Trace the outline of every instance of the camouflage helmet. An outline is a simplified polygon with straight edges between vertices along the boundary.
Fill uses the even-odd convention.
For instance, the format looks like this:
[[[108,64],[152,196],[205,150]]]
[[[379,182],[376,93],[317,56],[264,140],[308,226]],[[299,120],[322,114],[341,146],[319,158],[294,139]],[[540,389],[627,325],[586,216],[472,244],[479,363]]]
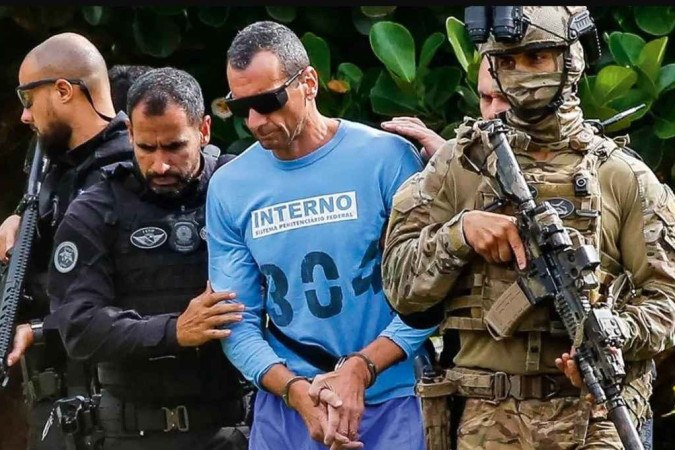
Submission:
[[[522,6],[522,12],[523,20],[527,23],[522,38],[517,42],[512,43],[506,42],[498,42],[491,33],[486,42],[478,47],[481,54],[489,54],[512,53],[532,48],[566,47],[579,36],[570,36],[570,24],[573,16],[587,10],[586,6]]]
[[[571,70],[582,73],[585,68],[585,60],[592,62],[598,59],[600,55],[600,46],[594,23],[586,6],[522,6],[522,16],[524,24],[524,32],[521,39],[515,42],[504,42],[496,40],[491,32],[486,42],[478,46],[481,55],[494,55],[508,53],[514,53],[530,49],[547,48],[568,48],[571,54]]]
[[[537,122],[547,114],[556,110],[576,89],[576,85],[584,72],[586,60],[594,60],[599,57],[600,47],[596,28],[587,8],[583,6],[522,6],[518,7],[492,7],[493,17],[487,19],[496,23],[490,24],[490,34],[482,34],[481,40],[475,40],[482,56],[492,56],[517,53],[530,50],[557,48],[562,50],[559,80],[557,89],[544,79],[547,75],[541,74],[529,76],[542,86],[530,86],[529,92],[521,93],[531,100],[533,95],[538,98],[537,104],[543,100],[542,94],[545,90],[552,93],[548,104],[534,106],[532,101],[528,108],[514,100],[515,96],[505,92],[506,86],[501,86],[504,80],[499,78],[490,58],[491,74],[517,114],[528,121]],[[497,18],[499,14],[517,25],[510,29],[511,33],[505,38],[495,37],[497,26]]]

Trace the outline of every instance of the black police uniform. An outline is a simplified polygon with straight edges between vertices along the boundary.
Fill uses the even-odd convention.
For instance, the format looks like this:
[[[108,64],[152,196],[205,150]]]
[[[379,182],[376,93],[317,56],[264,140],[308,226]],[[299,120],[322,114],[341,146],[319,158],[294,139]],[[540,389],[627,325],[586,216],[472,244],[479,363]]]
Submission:
[[[100,420],[105,432],[104,449],[246,449],[244,434],[230,428],[244,420],[241,377],[225,357],[218,340],[193,348],[184,348],[177,345],[176,319],[192,299],[205,290],[208,275],[204,209],[208,182],[218,163],[213,157],[202,156],[202,170],[178,199],[157,195],[149,189],[134,164],[118,165],[106,180],[93,186],[72,203],[56,234],[54,255],[51,262],[49,283],[52,311],[69,355],[75,359],[96,362],[98,380],[101,389]]]
[[[47,293],[47,273],[52,247],[54,234],[70,202],[88,187],[101,180],[103,167],[117,162],[132,160],[133,154],[125,121],[127,115],[120,111],[102,131],[84,143],[51,160],[39,193],[39,212],[38,233],[33,245],[26,283],[26,289],[30,300],[21,304],[18,316],[18,323],[44,321],[43,330],[44,340],[30,347],[21,363],[24,376],[24,389],[30,409],[30,449],[66,449],[65,445],[59,433],[50,431],[43,438],[42,433],[51,411],[54,400],[67,395],[86,394],[89,387],[86,367],[67,358],[65,350],[49,316],[49,301]]]

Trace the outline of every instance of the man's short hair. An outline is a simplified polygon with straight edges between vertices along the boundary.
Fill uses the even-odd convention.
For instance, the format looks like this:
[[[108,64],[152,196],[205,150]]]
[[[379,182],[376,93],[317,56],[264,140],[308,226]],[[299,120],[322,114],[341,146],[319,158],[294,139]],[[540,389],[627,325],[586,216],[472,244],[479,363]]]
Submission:
[[[200,85],[194,77],[185,71],[171,67],[164,67],[151,70],[140,76],[132,85],[128,92],[127,109],[130,118],[135,107],[142,103],[146,105],[144,111],[146,115],[163,115],[169,103],[173,103],[184,110],[190,124],[195,125],[201,123],[205,112],[203,95]]]
[[[127,106],[127,95],[129,89],[136,79],[153,68],[145,65],[115,65],[108,70],[108,75],[110,83],[112,100],[115,111],[124,110]]]
[[[246,69],[255,55],[261,51],[268,51],[276,55],[280,62],[285,75],[289,77],[308,66],[310,62],[306,50],[297,35],[289,28],[281,24],[271,21],[260,21],[252,24],[239,31],[232,42],[227,53],[228,64],[237,71]]]

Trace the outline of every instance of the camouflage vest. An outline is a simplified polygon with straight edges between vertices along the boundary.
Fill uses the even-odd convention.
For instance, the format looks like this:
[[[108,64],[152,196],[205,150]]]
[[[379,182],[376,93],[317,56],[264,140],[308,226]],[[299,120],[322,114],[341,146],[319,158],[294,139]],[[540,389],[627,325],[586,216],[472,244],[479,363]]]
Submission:
[[[440,329],[470,330],[490,332],[495,339],[499,340],[517,333],[527,333],[526,373],[538,373],[543,334],[566,336],[566,331],[556,312],[552,302],[546,301],[533,307],[523,298],[516,311],[512,306],[501,310],[505,296],[524,295],[515,282],[518,274],[509,266],[484,263],[483,258],[476,258],[467,269],[464,286],[459,286],[452,292],[468,294],[456,296],[446,301],[446,317]],[[522,158],[518,158],[524,175],[533,193],[535,202],[548,201],[556,209],[568,230],[575,247],[584,243],[595,246],[600,256],[602,201],[597,171],[601,165],[617,147],[613,141],[596,136],[576,164],[567,166]],[[497,195],[485,178],[479,184],[475,198],[475,209],[482,209],[499,199]],[[503,335],[496,335],[486,324],[485,318],[494,306],[493,316],[506,320],[517,317]],[[608,259],[601,256],[603,269],[597,271],[602,286],[606,286],[622,269],[615,263],[610,265]],[[508,204],[493,212],[509,215],[515,215],[512,206]],[[591,296],[591,300],[599,298],[597,292]],[[573,150],[568,150],[572,154],[578,153]]]

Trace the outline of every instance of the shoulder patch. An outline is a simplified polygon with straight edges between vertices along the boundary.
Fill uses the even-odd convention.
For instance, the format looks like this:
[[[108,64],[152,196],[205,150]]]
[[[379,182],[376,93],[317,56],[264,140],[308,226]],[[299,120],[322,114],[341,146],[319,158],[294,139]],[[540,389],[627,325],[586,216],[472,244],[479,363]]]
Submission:
[[[72,241],[65,241],[58,245],[54,253],[54,260],[53,260],[55,268],[61,273],[69,273],[75,266],[78,259],[78,248]]]
[[[131,234],[130,239],[131,243],[138,248],[145,249],[152,249],[160,246],[167,240],[168,236],[165,230],[158,227],[151,226],[138,229]]]

